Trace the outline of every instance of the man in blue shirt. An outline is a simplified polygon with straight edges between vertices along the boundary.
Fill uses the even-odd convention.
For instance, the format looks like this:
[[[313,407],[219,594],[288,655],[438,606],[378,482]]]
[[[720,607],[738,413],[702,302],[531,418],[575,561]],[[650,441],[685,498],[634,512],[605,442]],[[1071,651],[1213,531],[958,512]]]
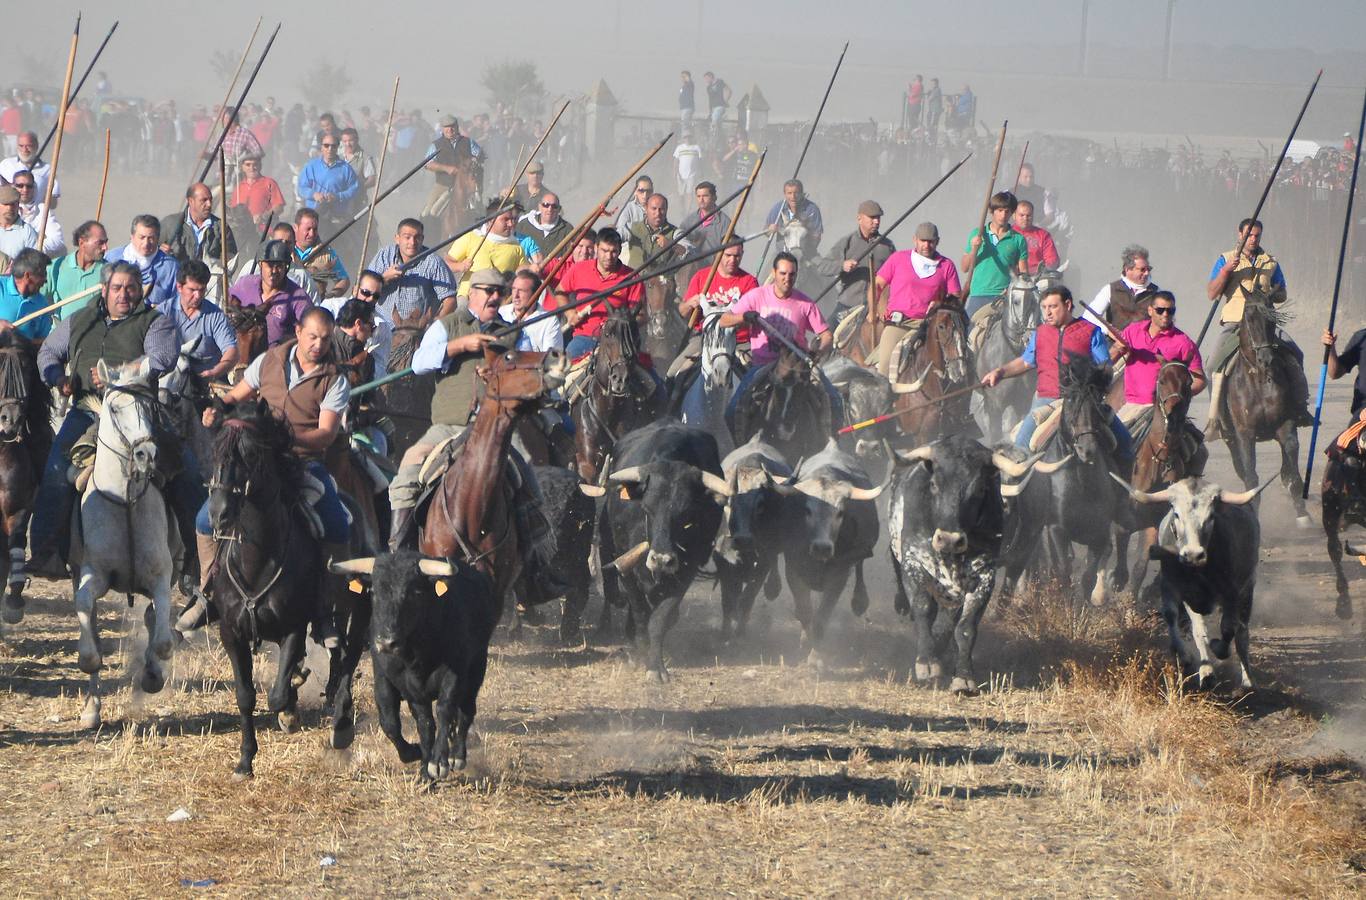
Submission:
[[[182,345],[198,339],[198,345],[189,353],[191,372],[207,381],[226,380],[239,358],[236,333],[219,307],[204,297],[212,276],[206,263],[191,259],[182,266],[177,277],[178,297],[158,303],[155,308],[174,324]]]
[[[50,261],[44,253],[32,248],[25,248],[14,258],[9,275],[0,276],[0,324],[0,336],[11,329],[12,323],[21,317],[49,305],[51,301],[41,293],[47,279],[47,269]],[[22,336],[33,341],[40,341],[50,333],[52,326],[52,313],[46,313],[16,329]]]
[[[330,231],[332,226],[340,224],[352,215],[353,201],[360,191],[360,180],[350,165],[340,158],[338,151],[339,136],[324,134],[320,142],[321,156],[310,160],[300,172],[297,182],[297,193],[303,205],[315,209]]]
[[[805,195],[802,181],[792,178],[784,184],[784,199],[774,204],[769,212],[765,223],[769,230],[775,232],[784,232],[794,220],[800,223],[805,230],[797,247],[787,246],[788,251],[797,251],[798,259],[805,260],[814,257],[823,234],[823,220],[819,207]]]
[[[154,305],[177,296],[176,283],[178,263],[174,257],[160,249],[161,224],[157,217],[147,214],[141,214],[133,218],[129,243],[110,251],[105,258],[110,262],[124,261],[136,264],[141,276],[143,299],[148,303]]]

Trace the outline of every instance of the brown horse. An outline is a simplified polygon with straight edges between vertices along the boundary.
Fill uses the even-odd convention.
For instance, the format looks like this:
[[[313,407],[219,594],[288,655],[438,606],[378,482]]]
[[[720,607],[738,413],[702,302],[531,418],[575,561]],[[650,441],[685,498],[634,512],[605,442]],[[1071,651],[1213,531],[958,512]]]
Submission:
[[[1267,302],[1249,296],[1245,303],[1243,318],[1238,329],[1239,347],[1227,369],[1223,408],[1217,411],[1223,436],[1229,447],[1235,469],[1247,489],[1258,487],[1255,452],[1257,442],[1275,440],[1281,448],[1281,480],[1288,490],[1300,527],[1306,527],[1310,523],[1303,498],[1303,482],[1298,467],[1298,429],[1307,396],[1307,381],[1302,367],[1275,335],[1284,318]]]
[[[444,475],[426,512],[418,547],[425,556],[438,559],[462,559],[484,572],[493,580],[501,617],[503,600],[521,572],[523,549],[519,544],[512,506],[512,494],[505,475],[514,427],[518,419],[535,408],[548,392],[561,386],[568,369],[564,355],[554,351],[547,353],[491,350],[486,353],[486,387],[478,413],[458,454]]]
[[[966,386],[974,376],[973,356],[967,338],[969,324],[962,307],[955,302],[943,302],[931,309],[924,320],[917,336],[912,338],[918,345],[912,354],[904,354],[892,387],[896,397],[892,410],[902,412],[896,422],[911,446],[923,446],[945,436],[963,431],[973,424],[970,409],[970,393],[942,403],[934,402],[950,391]]]
[[[643,322],[644,326],[644,349],[654,359],[656,367],[667,368],[677,354],[687,332],[687,324],[678,313],[678,289],[672,275],[650,277],[644,284]]]
[[[664,415],[668,404],[667,392],[654,384],[650,375],[639,362],[639,336],[637,326],[630,313],[613,308],[604,323],[591,357],[580,395],[571,399],[571,414],[575,427],[576,462],[581,480],[595,484],[605,460],[618,439]]]
[[[1202,475],[1209,454],[1203,442],[1192,442],[1188,422],[1188,414],[1192,396],[1193,378],[1187,364],[1177,360],[1169,361],[1159,357],[1160,365],[1154,392],[1152,412],[1147,421],[1140,419],[1131,430],[1136,433],[1135,462],[1130,485],[1133,490],[1148,493],[1155,493],[1185,478]],[[1116,521],[1116,559],[1113,582],[1116,591],[1130,587],[1131,602],[1136,603],[1146,575],[1149,548],[1157,541],[1157,527],[1167,507],[1161,505],[1137,503],[1130,510],[1131,524],[1124,515]],[[1136,530],[1142,533],[1131,573],[1127,569],[1127,550],[1129,538]]]
[[[253,360],[267,349],[267,330],[266,321],[269,310],[269,304],[243,307],[236,298],[230,297],[222,309],[236,334],[239,357],[237,362],[229,376],[229,380],[234,383],[240,380],[242,373]]]
[[[22,620],[24,607],[23,591],[27,581],[24,571],[25,534],[41,471],[52,441],[49,406],[50,395],[39,379],[34,351],[28,346],[11,346],[0,350],[0,542],[0,582],[8,581],[8,591],[3,604],[3,620],[12,625]]]
[[[377,409],[393,421],[394,431],[390,439],[391,454],[396,459],[422,436],[430,425],[430,407],[435,384],[434,376],[420,375],[398,380],[378,389],[382,400]],[[396,316],[393,323],[388,369],[393,373],[410,367],[413,356],[432,317],[428,311],[416,311],[409,317]]]

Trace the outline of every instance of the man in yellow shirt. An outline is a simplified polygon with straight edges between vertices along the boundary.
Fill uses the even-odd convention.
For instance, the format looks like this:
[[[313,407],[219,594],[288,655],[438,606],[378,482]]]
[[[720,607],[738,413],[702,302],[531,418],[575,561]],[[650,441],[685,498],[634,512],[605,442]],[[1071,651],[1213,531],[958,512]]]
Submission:
[[[467,298],[470,290],[469,273],[492,268],[508,275],[530,266],[530,261],[515,230],[517,210],[510,206],[484,228],[469,232],[452,244],[445,261],[453,274],[460,279],[457,293],[460,298]],[[499,204],[495,199],[489,212],[497,211]]]

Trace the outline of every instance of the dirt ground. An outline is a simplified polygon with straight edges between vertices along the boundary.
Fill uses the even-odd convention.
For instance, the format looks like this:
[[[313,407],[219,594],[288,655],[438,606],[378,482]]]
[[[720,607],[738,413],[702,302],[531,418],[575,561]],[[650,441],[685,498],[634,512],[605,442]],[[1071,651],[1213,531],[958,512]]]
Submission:
[[[129,624],[142,618],[112,596],[102,606],[111,691],[98,734],[77,727],[85,678],[75,667],[76,626],[67,591],[54,582],[34,582],[29,615],[0,644],[0,885],[5,895],[150,895],[193,884],[222,894],[448,894],[851,895],[1343,895],[1361,892],[1366,864],[1366,708],[1363,703],[1366,645],[1360,623],[1334,620],[1320,529],[1297,530],[1285,492],[1272,488],[1261,509],[1266,532],[1253,646],[1257,693],[1236,705],[1178,690],[1155,621],[1108,610],[1078,629],[1059,613],[1057,598],[994,608],[976,656],[984,692],[964,700],[908,682],[909,628],[892,611],[885,554],[871,562],[873,605],[866,621],[841,611],[836,664],[821,675],[797,664],[798,636],[786,594],[758,608],[755,635],[734,647],[719,643],[719,605],[708,582],[697,585],[669,642],[673,682],[648,686],[619,643],[593,636],[585,648],[559,649],[548,626],[498,636],[467,774],[424,793],[375,726],[368,661],[361,667],[358,740],[345,754],[325,749],[326,726],[312,682],[301,733],[263,728],[254,781],[232,782],[238,735],[228,663],[214,641],[201,635],[176,652],[171,682],[159,696],[132,695],[123,666],[132,657]],[[1219,447],[1212,474],[1226,478],[1228,453]],[[263,652],[258,683],[274,675]]]

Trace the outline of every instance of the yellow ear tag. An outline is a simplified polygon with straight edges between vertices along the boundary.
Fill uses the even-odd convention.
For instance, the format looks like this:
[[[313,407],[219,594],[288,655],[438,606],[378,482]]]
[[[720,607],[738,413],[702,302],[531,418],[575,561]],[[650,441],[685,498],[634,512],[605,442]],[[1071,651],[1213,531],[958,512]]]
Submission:
[[[447,593],[449,589],[446,581],[442,580],[437,580],[434,585],[434,590],[438,597],[442,597]]]
[[[363,593],[364,589],[364,583],[359,579],[353,579],[348,583],[348,587],[351,592],[358,593]]]
[[[619,488],[619,495],[620,499],[625,500],[631,499],[628,487],[624,485]]]

